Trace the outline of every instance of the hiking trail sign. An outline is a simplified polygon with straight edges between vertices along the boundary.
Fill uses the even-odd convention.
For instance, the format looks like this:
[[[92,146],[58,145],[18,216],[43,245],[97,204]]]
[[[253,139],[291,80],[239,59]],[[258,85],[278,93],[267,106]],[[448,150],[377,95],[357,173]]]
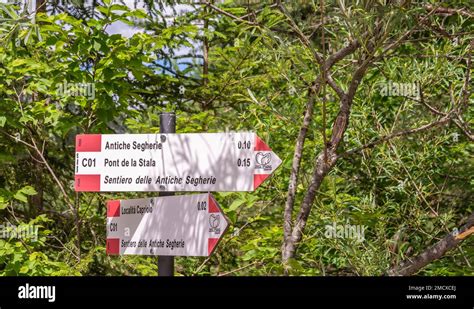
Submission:
[[[213,196],[209,193],[199,194],[173,196],[166,196],[153,198],[107,201],[107,231],[106,252],[110,255],[148,255],[171,256],[207,256],[211,255],[228,226],[228,222]]]
[[[177,191],[254,191],[281,163],[280,158],[253,132],[233,133],[140,134],[82,134],[76,136],[75,191],[105,192],[148,191],[172,192]]]

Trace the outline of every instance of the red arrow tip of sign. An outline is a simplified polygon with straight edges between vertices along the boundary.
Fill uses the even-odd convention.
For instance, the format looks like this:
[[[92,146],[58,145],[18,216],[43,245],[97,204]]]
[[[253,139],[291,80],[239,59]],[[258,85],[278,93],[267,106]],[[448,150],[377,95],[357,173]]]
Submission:
[[[217,202],[211,194],[209,194],[208,201],[208,212],[211,213],[220,213],[222,216],[225,222],[222,233],[217,238],[213,237],[208,238],[208,255],[211,255],[218,243],[220,239],[223,235],[227,229],[229,223],[227,219],[218,205]]]
[[[213,251],[219,240],[219,238],[209,238],[208,241],[208,255],[212,255],[211,254]]]
[[[209,204],[208,211],[210,213],[219,213],[221,212],[218,206],[217,207],[217,203],[211,195],[209,195],[209,199],[208,204]]]
[[[256,189],[271,175],[267,174],[255,174],[254,177],[254,189]]]
[[[255,151],[271,151],[271,148],[256,135],[255,136]]]

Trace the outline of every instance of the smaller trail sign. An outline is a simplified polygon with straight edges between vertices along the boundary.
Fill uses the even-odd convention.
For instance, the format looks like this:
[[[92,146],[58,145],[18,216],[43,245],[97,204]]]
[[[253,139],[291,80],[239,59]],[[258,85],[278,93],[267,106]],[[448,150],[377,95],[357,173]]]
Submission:
[[[209,193],[201,194],[170,196],[140,199],[107,201],[107,232],[106,251],[108,255],[148,255],[171,256],[207,256],[211,255],[228,226],[228,221],[213,196]]]

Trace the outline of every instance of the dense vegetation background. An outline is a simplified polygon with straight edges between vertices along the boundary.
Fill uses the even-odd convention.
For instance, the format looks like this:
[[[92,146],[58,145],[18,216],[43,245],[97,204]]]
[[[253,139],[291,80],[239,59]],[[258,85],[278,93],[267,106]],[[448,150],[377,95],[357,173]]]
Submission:
[[[473,135],[472,54],[474,47],[474,10],[472,1],[232,1],[195,3],[179,14],[180,5],[169,1],[144,1],[143,10],[108,0],[90,2],[42,0],[33,12],[22,2],[0,5],[0,225],[39,226],[38,239],[0,238],[0,275],[157,275],[157,257],[126,256],[118,257],[105,255],[105,203],[108,199],[144,197],[153,193],[121,194],[75,193],[73,188],[74,140],[77,133],[154,133],[159,131],[159,112],[177,111],[177,132],[214,132],[246,130],[256,131],[284,161],[278,171],[254,193],[215,193],[231,222],[231,228],[211,258],[176,258],[176,275],[381,275],[385,274],[474,275],[474,236],[456,240],[456,230],[463,233],[474,225]],[[364,241],[326,236],[327,226],[365,226]],[[59,84],[94,84],[94,95],[63,92]],[[129,37],[107,32],[111,25],[121,22],[141,29]]]

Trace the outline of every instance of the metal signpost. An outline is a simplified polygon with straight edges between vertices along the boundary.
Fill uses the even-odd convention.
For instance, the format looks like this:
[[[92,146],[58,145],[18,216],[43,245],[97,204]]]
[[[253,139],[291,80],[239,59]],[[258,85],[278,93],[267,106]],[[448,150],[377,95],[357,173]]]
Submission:
[[[174,276],[174,256],[168,255],[159,255],[158,258],[158,276],[168,276],[166,277]],[[160,113],[160,133],[176,133],[176,113]],[[162,192],[159,196],[169,196],[174,195],[174,192]]]

